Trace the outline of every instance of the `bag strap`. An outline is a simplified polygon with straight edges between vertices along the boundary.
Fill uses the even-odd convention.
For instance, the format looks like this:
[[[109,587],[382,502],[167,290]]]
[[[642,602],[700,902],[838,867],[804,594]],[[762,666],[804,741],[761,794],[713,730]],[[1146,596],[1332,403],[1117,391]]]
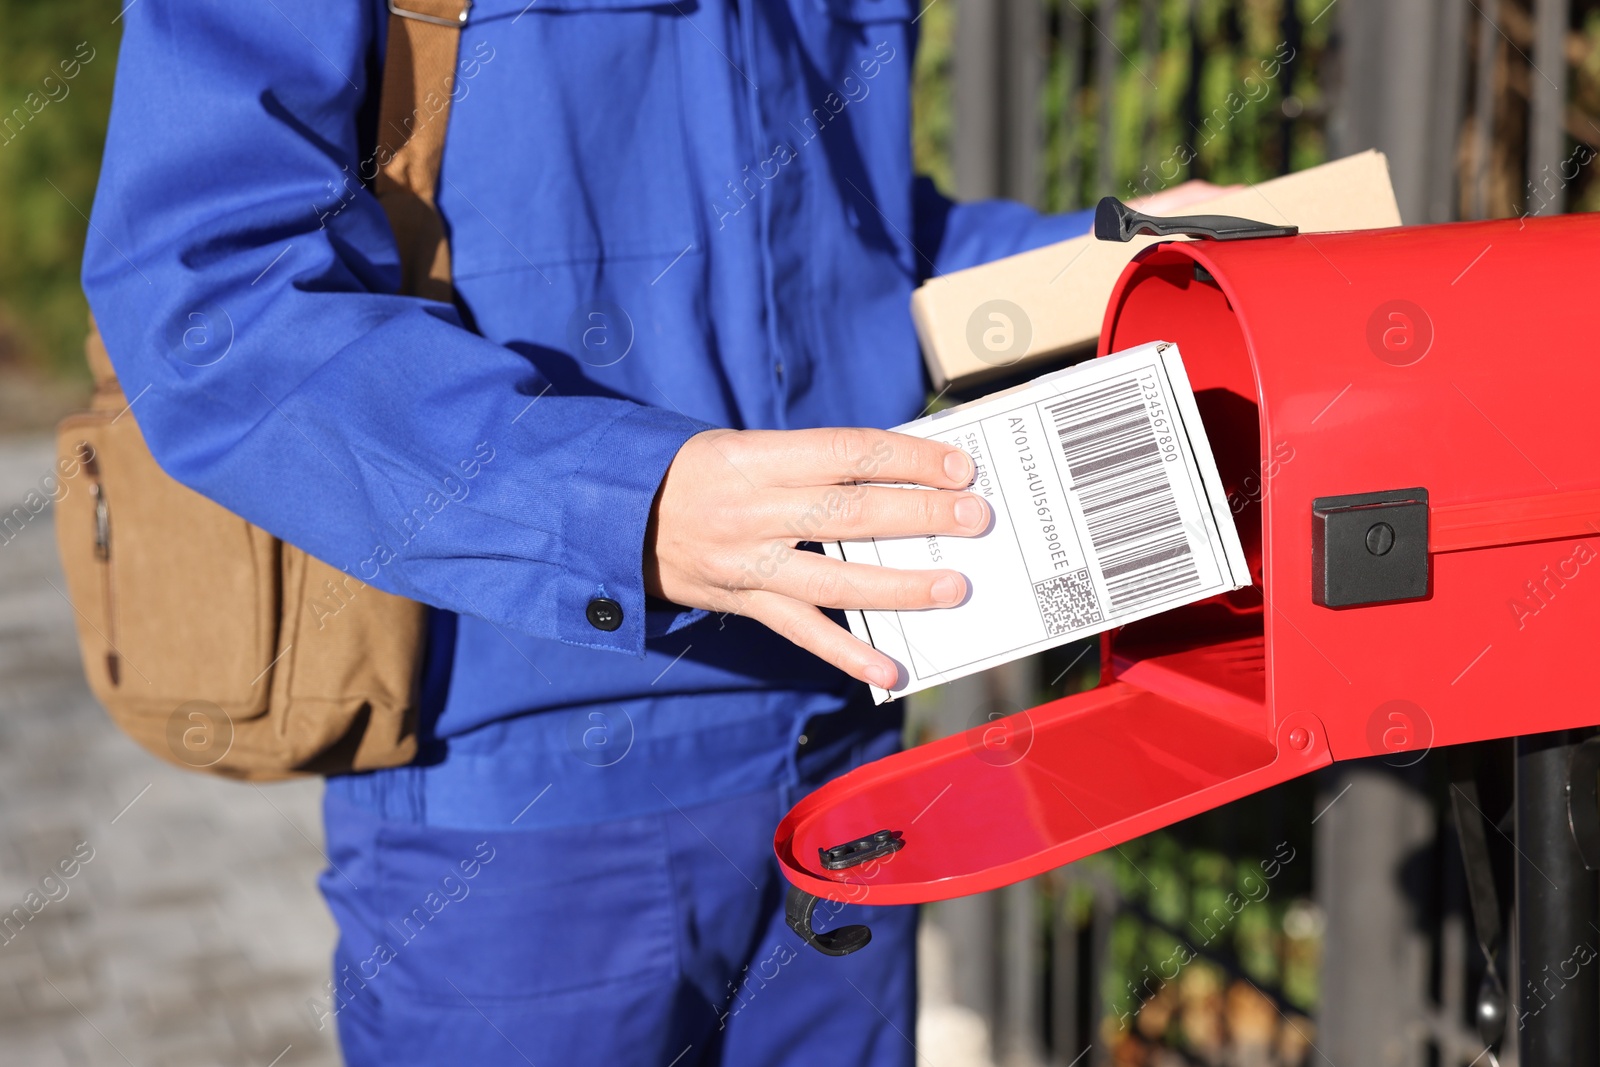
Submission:
[[[402,270],[402,292],[449,303],[453,294],[448,243],[435,201],[444,143],[457,72],[460,32],[471,6],[471,0],[389,0],[388,42],[381,89],[376,157],[379,166],[374,192],[387,215],[398,244]]]

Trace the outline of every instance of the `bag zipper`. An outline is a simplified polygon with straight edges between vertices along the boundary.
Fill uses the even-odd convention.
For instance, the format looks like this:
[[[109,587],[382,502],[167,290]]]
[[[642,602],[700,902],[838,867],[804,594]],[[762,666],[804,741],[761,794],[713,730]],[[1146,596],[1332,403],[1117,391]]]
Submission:
[[[105,609],[107,650],[106,655],[106,668],[111,686],[120,685],[120,659],[116,647],[116,618],[111,549],[111,527],[108,501],[100,475],[97,458],[91,446],[86,442],[79,442],[79,452],[88,454],[82,467],[90,479],[89,492],[93,505],[94,535],[94,550],[96,559],[101,562],[102,602]]]

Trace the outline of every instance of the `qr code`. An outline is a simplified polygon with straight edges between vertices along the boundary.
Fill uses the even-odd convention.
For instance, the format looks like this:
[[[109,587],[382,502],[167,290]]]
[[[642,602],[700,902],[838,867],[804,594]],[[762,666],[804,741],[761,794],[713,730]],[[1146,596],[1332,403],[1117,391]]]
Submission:
[[[1103,621],[1103,613],[1088,568],[1083,568],[1073,572],[1056,576],[1034,585],[1036,600],[1049,637],[1055,637]]]

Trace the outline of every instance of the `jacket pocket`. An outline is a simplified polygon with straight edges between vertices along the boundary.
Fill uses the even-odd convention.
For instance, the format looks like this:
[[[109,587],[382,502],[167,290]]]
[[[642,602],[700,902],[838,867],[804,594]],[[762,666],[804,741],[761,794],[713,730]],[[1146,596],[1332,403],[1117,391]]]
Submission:
[[[540,0],[532,5],[505,0],[479,0],[463,35],[462,54],[476,72],[452,114],[439,200],[452,227],[452,255],[457,278],[532,267],[624,259],[659,260],[661,266],[699,242],[686,130],[682,35],[696,33],[674,6],[625,0]],[[517,161],[518,167],[460,165],[450,149],[455,145],[494,146],[494,159]]]

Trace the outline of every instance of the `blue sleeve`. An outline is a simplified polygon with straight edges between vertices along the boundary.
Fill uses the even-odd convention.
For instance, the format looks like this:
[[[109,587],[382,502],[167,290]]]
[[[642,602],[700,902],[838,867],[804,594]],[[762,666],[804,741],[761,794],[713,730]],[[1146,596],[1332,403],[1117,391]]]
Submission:
[[[107,148],[85,254],[84,285],[125,392],[156,459],[171,476],[288,542],[383,589],[541,637],[636,654],[643,652],[646,616],[641,560],[648,514],[662,477],[683,441],[706,426],[681,415],[620,399],[555,395],[525,357],[467,331],[452,306],[396,295],[400,270],[394,239],[377,201],[352,176],[361,172],[359,130],[376,97],[376,4],[281,0],[266,5],[145,0],[128,8]],[[585,606],[599,595],[623,605],[622,627],[606,633],[587,623]]]
[[[917,177],[912,198],[917,249],[932,250],[932,275],[944,274],[1086,234],[1093,229],[1093,209],[1048,216],[1015,201],[995,200],[955,203],[940,193],[930,178]]]

